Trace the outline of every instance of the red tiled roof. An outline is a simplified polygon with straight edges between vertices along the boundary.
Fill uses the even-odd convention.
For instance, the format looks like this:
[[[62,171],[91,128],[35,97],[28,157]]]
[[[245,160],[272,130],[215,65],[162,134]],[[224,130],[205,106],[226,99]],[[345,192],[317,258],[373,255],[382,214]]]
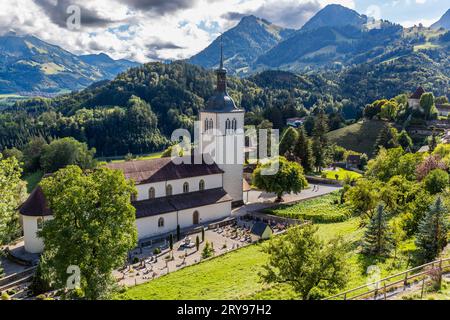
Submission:
[[[126,179],[133,179],[136,184],[142,184],[151,183],[170,180],[174,180],[192,177],[216,174],[220,174],[224,172],[215,163],[211,164],[204,163],[204,160],[202,164],[195,164],[192,156],[191,160],[191,164],[176,164],[169,158],[164,158],[116,163],[107,164],[106,166],[111,169],[121,170],[124,174]]]

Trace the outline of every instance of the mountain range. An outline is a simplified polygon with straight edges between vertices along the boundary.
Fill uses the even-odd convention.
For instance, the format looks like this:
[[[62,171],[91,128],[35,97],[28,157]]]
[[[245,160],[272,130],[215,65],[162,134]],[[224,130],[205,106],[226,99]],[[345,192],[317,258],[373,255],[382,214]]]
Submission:
[[[450,30],[450,8],[440,19],[440,20],[435,23],[431,25],[431,28],[436,29],[443,28],[447,30]]]
[[[45,42],[31,35],[18,35],[10,33],[0,37],[0,94],[22,92],[38,92],[55,93],[63,91],[81,89],[97,81],[114,78],[117,74],[139,64],[125,60],[114,60],[105,54],[77,56],[59,47]]]
[[[449,47],[441,41],[442,32],[424,28],[415,31],[384,20],[377,21],[341,5],[332,4],[325,7],[314,16],[299,30],[285,30],[278,27],[278,34],[285,33],[283,37],[261,37],[253,30],[261,30],[274,25],[255,17],[244,17],[239,24],[222,35],[224,50],[225,64],[231,73],[242,76],[273,68],[297,72],[302,72],[321,69],[327,70],[349,66],[362,63],[390,61],[410,53],[431,48],[437,51],[445,52]],[[216,39],[210,46],[190,59],[189,62],[208,68],[218,65],[219,39]],[[448,12],[437,24],[445,28]]]

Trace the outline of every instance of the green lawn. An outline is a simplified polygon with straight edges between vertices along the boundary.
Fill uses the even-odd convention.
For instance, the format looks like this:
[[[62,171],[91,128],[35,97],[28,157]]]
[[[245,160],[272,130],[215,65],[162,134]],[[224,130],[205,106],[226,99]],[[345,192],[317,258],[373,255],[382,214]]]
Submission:
[[[142,285],[130,288],[124,293],[117,295],[115,299],[156,300],[170,300],[185,299],[189,300],[202,299],[250,299],[254,300],[267,299],[276,300],[295,299],[296,295],[288,285],[266,285],[261,283],[258,275],[268,256],[261,251],[261,245],[253,245],[183,269]],[[347,289],[366,284],[366,271],[368,266],[375,264],[380,267],[382,277],[396,273],[407,268],[405,254],[400,254],[396,261],[392,258],[384,260],[373,258],[367,258],[360,254],[360,241],[364,231],[360,226],[360,218],[352,218],[344,222],[331,224],[318,224],[320,236],[327,241],[337,236],[343,236],[349,243],[349,281]],[[404,250],[411,247],[411,241],[408,241],[402,246]]]
[[[344,168],[337,168],[337,170],[335,171],[324,171],[325,174],[327,179],[336,179],[336,175],[338,175],[338,179],[339,181],[343,181],[347,179],[349,177],[352,179],[357,179],[361,177],[362,175],[356,172],[343,169]]]
[[[278,207],[266,209],[264,212],[268,214],[290,218],[308,220],[318,223],[326,223],[341,222],[346,220],[351,216],[351,212],[348,206],[338,204],[340,200],[340,192],[337,192],[321,197],[300,202],[293,205],[282,205]]]
[[[34,190],[34,189],[39,183],[42,179],[43,175],[43,172],[39,171],[35,172],[35,173],[25,176],[24,179],[27,183],[27,192],[30,193]]]
[[[386,124],[386,122],[375,120],[365,120],[367,121],[355,123],[351,125],[328,133],[327,136],[329,141],[347,149],[366,154],[370,157],[373,155],[375,142],[381,130]]]

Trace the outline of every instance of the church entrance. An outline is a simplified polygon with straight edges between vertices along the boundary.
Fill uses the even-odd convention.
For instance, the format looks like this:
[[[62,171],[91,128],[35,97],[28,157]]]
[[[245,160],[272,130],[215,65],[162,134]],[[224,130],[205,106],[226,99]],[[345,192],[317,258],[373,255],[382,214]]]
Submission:
[[[196,210],[193,214],[193,223],[194,225],[198,225],[199,223],[199,212],[197,211]]]

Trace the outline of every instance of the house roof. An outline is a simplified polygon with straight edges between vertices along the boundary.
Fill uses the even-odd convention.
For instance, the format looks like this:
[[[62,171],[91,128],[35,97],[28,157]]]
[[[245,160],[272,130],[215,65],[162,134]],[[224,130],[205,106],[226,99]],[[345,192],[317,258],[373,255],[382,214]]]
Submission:
[[[257,222],[253,224],[251,231],[254,234],[261,237],[267,228],[271,228],[270,227],[268,224],[261,222]]]
[[[143,201],[133,202],[133,205],[136,209],[136,216],[138,219],[161,214],[188,209],[226,202],[231,202],[232,199],[223,188],[216,188],[207,190],[183,194],[180,194],[168,197],[145,200]]]
[[[439,111],[450,111],[450,104],[437,104],[436,107]]]
[[[347,162],[357,162],[361,160],[361,156],[359,155],[348,155],[347,160]]]
[[[420,99],[421,97],[425,92],[425,89],[424,91],[423,87],[419,86],[416,90],[411,96],[410,98],[413,99]]]
[[[232,201],[232,199],[223,188],[218,188],[201,191],[176,195],[170,197],[166,197],[134,202],[132,204],[136,209],[136,219],[187,209],[225,202]],[[52,214],[51,210],[47,207],[47,202],[41,188],[37,187],[32,193],[24,204],[19,209],[20,213],[25,216],[51,216]]]
[[[22,215],[27,216],[50,216],[52,215],[51,211],[48,206],[46,199],[41,187],[37,186],[33,191],[25,202],[19,207],[19,211]]]
[[[171,158],[163,158],[147,160],[133,161],[118,163],[110,163],[105,166],[111,169],[121,170],[124,174],[126,179],[133,179],[137,185],[142,184],[164,181],[182,179],[192,177],[219,174],[223,173],[216,163],[208,164],[202,159],[202,164],[195,164],[194,156],[182,158],[188,163],[178,164],[174,163]]]

